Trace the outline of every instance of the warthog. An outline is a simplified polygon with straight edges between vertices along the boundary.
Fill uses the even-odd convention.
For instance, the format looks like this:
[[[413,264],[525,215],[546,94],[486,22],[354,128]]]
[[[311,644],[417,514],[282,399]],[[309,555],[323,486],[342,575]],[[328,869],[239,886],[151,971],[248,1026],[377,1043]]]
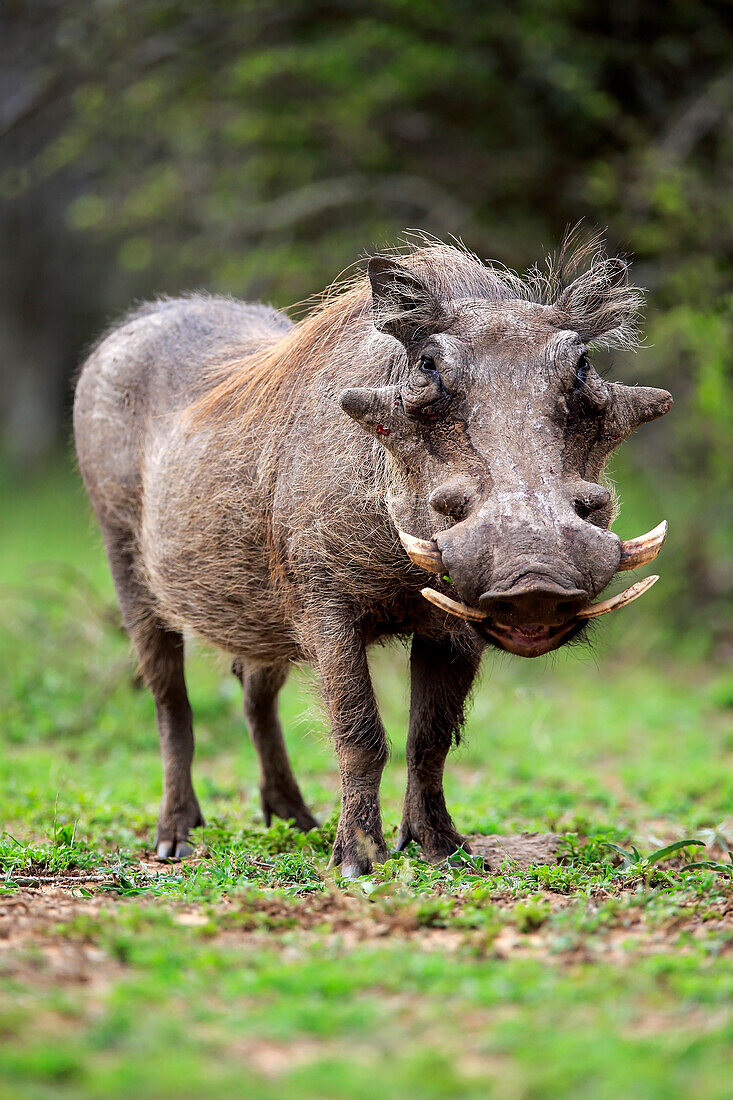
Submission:
[[[379,785],[388,752],[366,661],[369,643],[392,636],[411,636],[411,705],[407,750],[407,789],[397,849],[415,839],[429,861],[443,860],[464,844],[445,806],[442,778],[446,756],[461,729],[466,700],[487,644],[530,658],[578,637],[591,619],[629,601],[654,582],[652,576],[608,601],[592,603],[617,572],[651,561],[664,541],[665,527],[624,543],[609,529],[614,507],[601,473],[610,451],[639,425],[667,412],[673,399],[663,390],[606,383],[588,358],[593,345],[633,347],[641,295],[628,282],[626,262],[587,248],[523,279],[460,248],[422,241],[403,251],[369,258],[366,273],[335,286],[299,323],[266,306],[199,294],[145,304],[104,335],[86,361],[77,387],[74,420],[79,465],[102,531],[124,623],[153,696],[163,758],[164,788],[156,841],[160,859],[190,855],[189,831],[204,822],[190,775],[195,740],[184,678],[184,629],[228,653],[244,689],[244,710],[261,769],[261,803],[266,823],[274,813],[306,830],[316,825],[292,773],[277,712],[277,697],[292,662],[309,661],[319,673],[340,767],[342,803],[332,860],[348,875],[364,873],[388,855],[381,824]]]

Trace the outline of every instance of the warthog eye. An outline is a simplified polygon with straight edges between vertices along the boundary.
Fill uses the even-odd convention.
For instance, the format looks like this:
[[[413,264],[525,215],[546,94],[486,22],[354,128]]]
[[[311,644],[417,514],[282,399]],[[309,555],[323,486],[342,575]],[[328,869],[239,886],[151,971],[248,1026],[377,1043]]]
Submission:
[[[608,404],[609,400],[609,394],[607,386],[594,370],[586,352],[582,352],[576,364],[572,388],[567,396],[568,400],[568,412],[579,416],[587,417],[601,414]]]
[[[583,390],[590,368],[590,363],[587,355],[584,351],[580,356],[576,365],[575,377],[573,389],[575,395]]]
[[[437,368],[434,358],[428,354],[422,354],[415,368],[406,383],[403,395],[404,408],[408,416],[427,421],[437,420],[445,415],[451,403],[452,396],[445,386],[440,372]]]
[[[443,399],[447,396],[441,375],[436,366],[435,361],[430,355],[421,355],[418,366],[423,375],[425,375],[428,385],[435,387],[436,399]]]

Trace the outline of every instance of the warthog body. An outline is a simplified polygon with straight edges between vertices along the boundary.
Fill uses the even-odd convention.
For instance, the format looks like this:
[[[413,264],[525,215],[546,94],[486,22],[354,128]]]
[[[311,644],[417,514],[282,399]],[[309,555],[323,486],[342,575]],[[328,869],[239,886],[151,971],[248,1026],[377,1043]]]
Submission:
[[[608,528],[612,517],[609,491],[598,484],[606,456],[637,425],[666,411],[672,399],[663,391],[614,386],[599,379],[586,355],[592,341],[630,344],[639,301],[622,262],[595,255],[574,279],[555,270],[544,283],[523,281],[456,248],[433,244],[369,261],[368,274],[335,291],[298,324],[267,307],[200,295],[145,304],[114,327],[90,353],[78,383],[73,421],[80,467],[103,534],[122,614],[155,702],[165,781],[156,843],[160,857],[187,855],[189,830],[203,822],[191,779],[194,733],[183,673],[183,631],[189,629],[229,654],[244,687],[245,715],[260,759],[262,811],[293,819],[304,830],[316,824],[292,775],[277,714],[277,695],[293,662],[310,662],[319,674],[342,773],[342,806],[333,859],[352,875],[387,857],[377,792],[388,749],[370,683],[367,645],[385,636],[412,636],[408,783],[399,847],[415,838],[432,861],[447,857],[462,843],[444,804],[442,779],[445,757],[460,731],[465,703],[487,643],[527,656],[549,651],[579,633],[597,606],[590,603],[616,572],[651,558],[649,539],[623,545]],[[427,567],[436,575],[423,597]]]

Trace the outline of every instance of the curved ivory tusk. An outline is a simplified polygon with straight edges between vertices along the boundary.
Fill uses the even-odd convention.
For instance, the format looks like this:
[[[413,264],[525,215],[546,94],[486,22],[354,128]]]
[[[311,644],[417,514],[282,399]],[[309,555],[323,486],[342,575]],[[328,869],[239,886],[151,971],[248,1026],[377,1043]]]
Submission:
[[[629,540],[621,540],[621,558],[618,571],[630,570],[649,563],[656,557],[665,541],[668,527],[667,521],[662,521],[659,525],[646,534]]]
[[[434,540],[424,540],[408,534],[398,528],[398,534],[401,542],[407,554],[414,564],[429,572],[440,573],[444,572],[441,553]]]
[[[650,589],[659,579],[659,575],[652,575],[639,581],[620,593],[607,599],[587,607],[578,612],[576,618],[581,619],[588,619],[606,614],[634,601]]]
[[[464,619],[475,621],[481,621],[487,617],[487,613],[454,600],[447,596],[429,587],[425,587],[421,591],[423,597],[441,610]]]

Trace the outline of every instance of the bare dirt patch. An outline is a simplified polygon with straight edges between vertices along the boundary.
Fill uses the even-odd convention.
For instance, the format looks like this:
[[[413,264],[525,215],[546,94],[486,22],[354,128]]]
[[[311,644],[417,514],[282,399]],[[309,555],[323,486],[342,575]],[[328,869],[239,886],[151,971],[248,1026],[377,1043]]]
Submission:
[[[74,894],[68,888],[49,886],[41,890],[25,890],[13,895],[0,898],[0,976],[33,983],[73,985],[80,984],[106,985],[111,981],[116,968],[104,950],[93,944],[58,935],[55,931],[58,925],[68,922],[82,914],[96,916],[109,903],[108,899],[97,897],[86,899]]]
[[[527,869],[531,864],[553,865],[557,863],[563,839],[560,835],[553,833],[535,833],[527,832],[515,835],[473,835],[468,838],[472,852],[482,857],[486,871],[493,873],[498,872],[506,861],[510,860],[522,869]]]

